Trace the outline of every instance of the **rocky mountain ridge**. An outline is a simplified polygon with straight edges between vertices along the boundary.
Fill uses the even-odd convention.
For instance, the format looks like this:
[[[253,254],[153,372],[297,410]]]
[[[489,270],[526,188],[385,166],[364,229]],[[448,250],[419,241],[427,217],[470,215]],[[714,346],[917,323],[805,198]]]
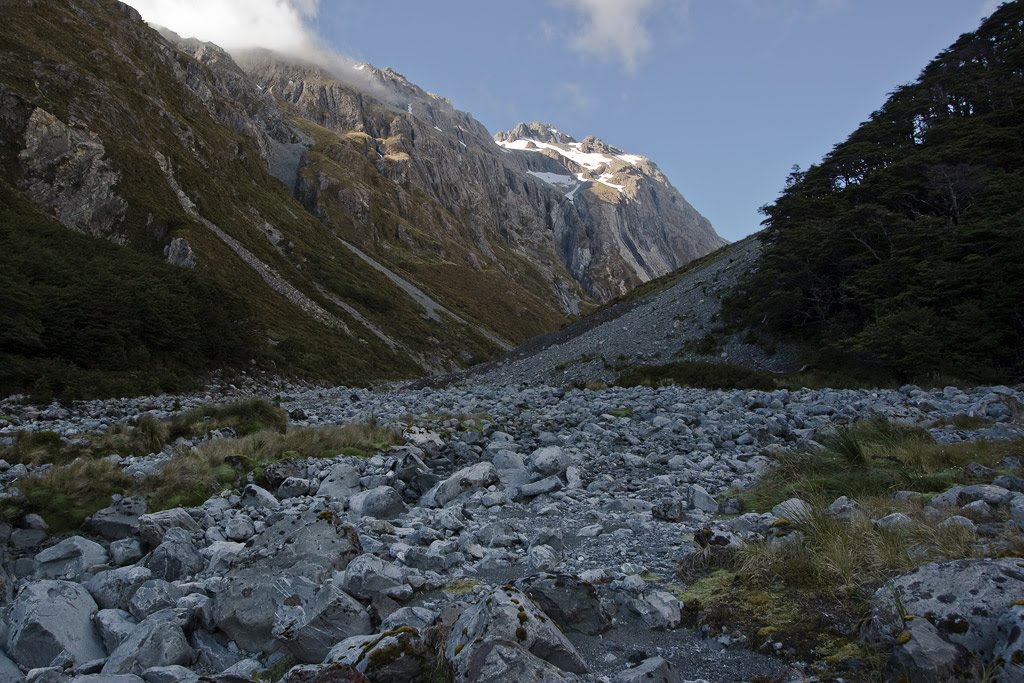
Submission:
[[[568,201],[563,191],[537,177],[537,169],[559,172],[560,164],[501,148],[481,124],[442,97],[423,91],[396,72],[325,55],[316,65],[257,50],[231,55],[216,46],[147,27],[135,11],[113,0],[63,0],[14,6],[0,38],[2,120],[0,154],[5,182],[63,225],[193,270],[246,301],[267,333],[254,340],[250,357],[261,365],[304,375],[363,381],[437,372],[484,360],[533,335],[556,329],[574,315],[721,244],[706,221],[681,224],[673,212],[640,207],[625,195],[602,195],[600,183],[587,183]],[[676,235],[692,228],[701,235]]]

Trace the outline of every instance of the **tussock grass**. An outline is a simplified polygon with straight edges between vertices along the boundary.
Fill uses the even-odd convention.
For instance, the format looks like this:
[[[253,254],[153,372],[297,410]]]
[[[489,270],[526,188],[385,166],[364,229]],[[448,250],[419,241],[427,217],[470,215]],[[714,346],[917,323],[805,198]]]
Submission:
[[[113,493],[127,493],[134,481],[116,466],[105,460],[80,459],[65,465],[56,465],[38,477],[27,477],[18,481],[17,485],[24,497],[24,506],[16,510],[4,511],[8,514],[34,512],[41,515],[48,523],[52,532],[66,531],[78,528],[84,519],[109,504]]]
[[[180,437],[201,436],[214,430],[228,428],[232,429],[240,436],[268,430],[279,432],[284,432],[287,426],[287,413],[281,408],[263,399],[257,398],[248,398],[225,404],[205,404],[173,416],[168,430],[172,439]]]
[[[712,389],[748,389],[771,390],[777,388],[774,378],[768,373],[752,370],[735,364],[690,361],[672,363],[661,365],[635,366],[624,369],[615,382],[622,386],[657,386],[674,385]]]
[[[292,459],[333,457],[338,455],[363,456],[377,450],[383,450],[399,441],[398,432],[374,422],[335,426],[297,428],[286,432],[262,431],[242,437],[207,441],[192,450],[180,452],[166,464],[159,475],[146,479],[141,486],[154,509],[197,506],[213,495],[227,488],[236,488],[251,475],[259,482],[266,467],[274,463]]]
[[[825,439],[825,450],[781,455],[776,458],[777,466],[749,490],[737,494],[749,510],[765,511],[791,497],[831,499],[844,495],[857,499],[889,495],[899,490],[912,490],[927,494],[943,491],[956,484],[975,483],[964,471],[964,466],[976,462],[993,468],[1007,455],[1024,455],[1024,440],[963,442],[954,444],[937,444],[924,429],[880,421],[864,421],[841,429],[832,437]]]

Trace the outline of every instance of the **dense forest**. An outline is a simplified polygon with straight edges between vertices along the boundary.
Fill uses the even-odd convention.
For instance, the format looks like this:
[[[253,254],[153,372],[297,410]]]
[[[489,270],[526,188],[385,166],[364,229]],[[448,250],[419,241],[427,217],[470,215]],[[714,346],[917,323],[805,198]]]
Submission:
[[[192,388],[203,374],[217,368],[245,368],[264,353],[265,339],[245,304],[205,276],[110,243],[70,231],[35,207],[0,179],[0,393],[25,392],[41,402],[53,397],[69,398],[123,395]]]
[[[897,88],[882,107],[820,162],[803,172],[795,168],[778,200],[764,208],[763,255],[757,269],[746,277],[724,310],[732,322],[771,338],[802,342],[819,363],[893,375],[902,379],[947,378],[968,381],[1007,381],[1021,378],[1024,367],[1024,1],[1005,3],[973,33],[965,34],[926,67],[915,83]]]

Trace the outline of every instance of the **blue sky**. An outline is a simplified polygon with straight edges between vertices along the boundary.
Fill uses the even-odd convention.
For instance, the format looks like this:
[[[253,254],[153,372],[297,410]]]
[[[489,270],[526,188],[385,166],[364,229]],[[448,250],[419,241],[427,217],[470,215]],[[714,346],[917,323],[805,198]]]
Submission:
[[[792,165],[811,165],[878,108],[894,87],[912,81],[929,60],[996,7],[999,0],[524,0],[514,3],[462,0],[131,0],[146,18],[221,44],[232,40],[273,47],[318,40],[352,58],[395,69],[425,89],[446,96],[494,132],[523,121],[544,120],[579,138],[592,134],[628,151],[650,156],[691,203],[711,220],[720,234],[733,241],[759,229],[758,207],[775,199]]]

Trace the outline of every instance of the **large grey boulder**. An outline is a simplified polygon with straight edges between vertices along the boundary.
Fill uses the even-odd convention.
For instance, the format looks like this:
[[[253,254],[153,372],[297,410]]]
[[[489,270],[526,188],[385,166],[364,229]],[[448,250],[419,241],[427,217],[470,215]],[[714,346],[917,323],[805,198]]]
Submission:
[[[83,531],[114,541],[129,538],[138,534],[140,527],[140,517],[146,514],[147,508],[144,498],[138,497],[122,497],[116,494],[111,505],[100,510],[90,517],[86,519],[82,526]]]
[[[993,660],[1001,663],[998,680],[1002,683],[1008,683],[1024,680],[1024,605],[1019,604],[1014,606],[1004,614],[997,625],[997,640],[993,653]]]
[[[285,649],[302,663],[319,663],[327,656],[333,645],[351,636],[372,633],[372,623],[369,615],[360,603],[346,593],[332,581],[328,581],[308,603],[293,606],[287,605],[279,612],[273,628],[273,635],[284,643]]]
[[[190,532],[180,527],[174,527],[167,530],[164,534],[162,542],[157,546],[145,561],[145,566],[150,569],[155,577],[170,581],[174,581],[190,577],[199,572],[206,566],[206,562],[195,545]]]
[[[588,673],[588,667],[580,654],[536,604],[522,592],[511,588],[501,588],[493,591],[478,603],[464,612],[452,628],[446,644],[445,655],[454,668],[457,680],[516,680],[502,677],[518,672],[525,675],[553,669],[553,673],[569,680],[564,674]],[[490,662],[483,670],[477,666],[481,662]],[[537,664],[534,659],[542,660],[543,664]]]
[[[340,463],[333,466],[325,479],[321,481],[315,495],[343,502],[347,501],[351,496],[360,491],[360,472],[356,467],[348,463]]]
[[[244,650],[251,652],[265,651],[269,653],[278,647],[273,631],[279,613],[286,614],[289,610],[309,604],[333,572],[345,569],[351,560],[362,553],[356,531],[334,514],[309,512],[284,516],[250,541],[250,546],[241,554],[213,597],[213,618],[219,628],[229,635]]]
[[[548,476],[558,476],[564,473],[570,462],[569,458],[559,446],[546,446],[536,450],[530,455],[528,463],[530,469],[543,477]]]
[[[176,619],[169,618],[164,614],[157,614],[140,623],[136,629],[112,652],[102,669],[102,674],[140,674],[148,668],[178,665],[188,665],[192,663],[193,653],[181,626]]]
[[[393,519],[406,512],[408,508],[397,490],[390,486],[380,486],[355,494],[349,498],[349,507],[351,514],[357,517],[373,517],[379,519]]]
[[[432,492],[434,506],[443,507],[465,493],[477,491],[498,483],[499,479],[497,471],[491,462],[480,462],[457,471],[448,478],[440,483]],[[429,499],[430,492],[424,497]]]
[[[417,628],[401,627],[381,634],[354,636],[343,641],[332,648],[324,661],[348,666],[363,674],[376,683],[429,683],[434,669],[436,655],[426,644]]]
[[[76,665],[104,657],[106,652],[91,618],[98,609],[96,603],[85,588],[75,583],[57,580],[44,580],[24,585],[14,601],[9,616],[10,629],[7,644],[7,653],[21,665],[30,668],[46,667],[64,650]]]
[[[94,621],[107,652],[112,652],[128,638],[139,624],[128,612],[118,609],[101,609],[95,614]]]
[[[406,580],[406,570],[398,565],[384,561],[375,555],[362,554],[351,561],[340,578],[342,588],[351,595],[364,600],[371,600],[380,596],[403,600],[410,598],[413,590]]]
[[[915,618],[908,622],[899,637],[888,664],[893,680],[904,676],[906,680],[936,683],[953,680],[967,673],[968,654],[965,648],[942,638],[937,629],[927,619]]]
[[[142,620],[163,609],[173,607],[183,594],[180,588],[162,579],[151,579],[140,586],[129,601],[129,611],[135,618]]]
[[[0,681],[7,683],[24,683],[25,677],[15,663],[0,651]]]
[[[120,609],[127,610],[131,599],[137,589],[146,582],[153,578],[153,572],[144,567],[131,566],[98,572],[86,582],[85,586],[95,600],[99,607],[105,609]]]
[[[611,683],[680,683],[680,677],[678,673],[667,660],[659,656],[655,656],[644,660],[636,666],[620,672],[611,679]]]
[[[108,561],[108,554],[102,545],[79,536],[72,536],[38,553],[34,559],[34,579],[58,579],[79,582],[91,567],[106,565]]]
[[[563,631],[596,635],[605,631],[612,626],[609,614],[602,606],[594,585],[568,575],[544,573],[518,580],[516,586],[530,597],[558,626]]]
[[[951,643],[963,646],[972,655],[983,661],[990,659],[997,640],[999,620],[1024,593],[1024,560],[1018,558],[961,560],[932,563],[917,568],[891,581],[873,595],[871,615],[862,628],[861,637],[868,642],[885,645],[894,643],[904,629],[904,615],[924,618],[934,626],[941,637]]]
[[[175,508],[139,516],[139,532],[144,542],[150,547],[156,547],[162,542],[167,531],[173,528],[179,528],[188,531],[200,531],[201,529],[195,520],[184,508]]]

